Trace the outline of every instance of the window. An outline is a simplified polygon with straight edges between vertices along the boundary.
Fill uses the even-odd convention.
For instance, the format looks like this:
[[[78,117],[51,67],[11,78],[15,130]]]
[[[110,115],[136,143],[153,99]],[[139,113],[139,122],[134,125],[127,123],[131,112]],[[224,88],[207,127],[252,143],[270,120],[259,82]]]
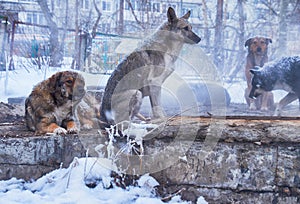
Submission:
[[[27,13],[26,16],[26,22],[36,24],[44,25],[45,22],[43,14],[39,13],[40,14],[34,13]]]
[[[39,24],[42,25],[44,25],[44,18],[43,14],[41,14],[37,17],[39,17],[38,21],[39,19]]]
[[[153,3],[153,12],[160,12],[160,3]]]
[[[32,15],[32,23],[37,24],[37,15],[38,14],[34,13]]]
[[[80,4],[81,8],[85,9],[89,9],[89,0],[81,0]]]
[[[105,11],[111,11],[111,2],[107,1],[102,1],[102,10]]]
[[[167,6],[168,5],[164,4],[162,6],[162,12],[165,13],[167,12]]]
[[[27,20],[25,20],[29,23],[32,23],[32,14],[31,13],[27,13]]]

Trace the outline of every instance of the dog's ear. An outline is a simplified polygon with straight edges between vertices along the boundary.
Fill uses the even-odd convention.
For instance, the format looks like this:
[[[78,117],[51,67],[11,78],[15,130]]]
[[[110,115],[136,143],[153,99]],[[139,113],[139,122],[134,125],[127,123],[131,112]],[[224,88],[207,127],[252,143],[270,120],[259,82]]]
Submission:
[[[167,14],[168,18],[168,22],[172,23],[176,21],[177,19],[176,13],[175,12],[173,8],[171,7],[169,7],[168,10]]]
[[[188,20],[191,14],[191,11],[189,10],[185,15],[180,18],[182,18],[187,20],[187,18]]]
[[[56,91],[56,90],[59,85],[62,73],[63,72],[57,72],[57,73],[53,75],[48,79],[49,81],[49,90],[51,90]]]
[[[270,38],[266,38],[267,45],[268,43],[272,43],[272,39]]]
[[[245,45],[246,48],[248,46],[249,47],[253,38],[248,38],[250,39],[246,40]]]

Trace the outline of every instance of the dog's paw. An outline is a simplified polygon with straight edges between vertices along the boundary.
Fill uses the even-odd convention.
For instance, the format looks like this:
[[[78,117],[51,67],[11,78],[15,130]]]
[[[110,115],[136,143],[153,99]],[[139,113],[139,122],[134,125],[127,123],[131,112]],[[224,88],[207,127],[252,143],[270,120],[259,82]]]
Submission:
[[[255,103],[250,103],[249,109],[252,110],[256,110],[257,109]]]
[[[79,131],[79,127],[78,129],[75,125],[74,127],[68,129],[67,132],[67,133],[72,134],[77,134]]]
[[[67,130],[61,127],[57,127],[59,128],[54,129],[53,133],[57,135],[66,134],[67,134]]]
[[[281,116],[281,110],[277,108],[276,108],[273,116]]]
[[[151,118],[150,117],[146,117],[144,121],[146,122],[150,122],[151,120]]]
[[[91,124],[87,124],[89,123],[85,124],[80,128],[87,130],[89,130],[93,128],[93,125]]]
[[[264,111],[268,111],[269,110],[268,107],[261,107],[261,109],[259,110]]]

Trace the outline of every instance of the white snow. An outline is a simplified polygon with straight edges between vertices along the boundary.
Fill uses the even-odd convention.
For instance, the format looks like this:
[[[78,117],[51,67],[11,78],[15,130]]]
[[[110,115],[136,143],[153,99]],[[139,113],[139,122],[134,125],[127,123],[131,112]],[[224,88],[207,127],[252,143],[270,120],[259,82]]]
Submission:
[[[21,179],[12,178],[6,181],[0,181],[0,203],[12,204],[25,203],[41,203],[45,204],[60,203],[96,203],[107,204],[124,203],[163,204],[160,198],[155,195],[154,191],[154,187],[160,184],[152,177],[147,174],[141,177],[137,182],[138,186],[129,186],[126,190],[116,186],[110,176],[110,169],[114,169],[115,167],[111,165],[111,160],[100,158],[75,158],[68,168],[63,168],[55,170],[32,182],[25,182]],[[176,196],[167,203],[189,203]],[[85,185],[89,182],[94,182],[97,184],[94,188],[90,188]],[[202,196],[198,200],[199,204],[207,203]]]

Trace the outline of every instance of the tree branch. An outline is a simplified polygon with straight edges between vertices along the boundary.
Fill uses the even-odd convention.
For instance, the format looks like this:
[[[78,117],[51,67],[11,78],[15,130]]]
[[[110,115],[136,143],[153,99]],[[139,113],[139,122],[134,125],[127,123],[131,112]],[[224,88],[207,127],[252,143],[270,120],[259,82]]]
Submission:
[[[135,19],[135,20],[138,24],[139,25],[140,25],[142,29],[146,29],[145,28],[141,21],[139,21],[134,11],[134,9],[130,1],[131,0],[126,0],[126,1],[128,4],[130,8],[131,12]]]
[[[97,14],[97,18],[93,26],[92,31],[92,38],[95,38],[98,25],[100,21],[102,14],[99,8],[98,8],[95,0],[93,0],[94,6],[98,15]]]

